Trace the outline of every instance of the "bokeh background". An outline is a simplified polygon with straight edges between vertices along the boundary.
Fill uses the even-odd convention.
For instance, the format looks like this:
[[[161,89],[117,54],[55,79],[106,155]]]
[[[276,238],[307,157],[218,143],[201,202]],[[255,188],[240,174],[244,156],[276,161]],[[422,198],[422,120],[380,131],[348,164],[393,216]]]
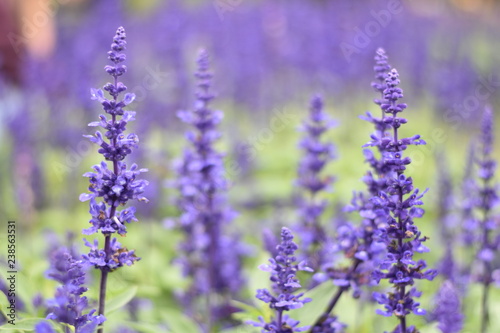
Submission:
[[[409,153],[414,161],[410,170],[417,186],[431,189],[425,201],[428,214],[420,221],[425,232],[431,236],[430,263],[437,263],[443,251],[438,231],[439,169],[449,171],[455,190],[455,208],[459,211],[461,197],[460,189],[470,140],[479,133],[478,121],[486,105],[500,108],[500,2],[491,0],[408,1],[280,0],[0,0],[0,218],[17,220],[18,231],[21,296],[32,314],[38,310],[28,303],[37,295],[50,298],[56,284],[43,278],[48,265],[44,253],[52,242],[72,242],[81,247],[80,230],[87,226],[87,205],[78,201],[79,194],[86,191],[87,179],[81,176],[100,160],[95,149],[81,136],[90,132],[86,125],[101,113],[100,106],[90,99],[90,88],[100,87],[109,79],[103,69],[111,39],[118,26],[125,26],[128,41],[126,86],[138,96],[132,107],[137,111],[137,121],[130,126],[141,139],[141,147],[130,158],[151,171],[144,177],[151,182],[146,194],[151,203],[137,206],[141,223],[132,226],[125,242],[144,258],[138,265],[114,274],[116,292],[130,285],[138,286],[134,304],[140,304],[139,319],[162,327],[180,308],[173,295],[184,283],[177,268],[170,265],[180,236],[171,226],[178,215],[175,205],[176,191],[168,187],[175,175],[171,166],[185,145],[184,128],[175,113],[193,105],[193,74],[197,51],[202,47],[210,52],[215,73],[216,107],[226,112],[220,149],[226,152],[231,186],[229,198],[241,215],[234,224],[255,251],[246,264],[249,280],[247,300],[250,304],[254,289],[267,280],[254,270],[266,257],[259,237],[264,225],[278,231],[279,226],[295,224],[296,213],[293,207],[294,181],[299,158],[297,126],[306,114],[310,96],[319,92],[326,100],[326,108],[338,124],[329,137],[338,149],[338,158],[327,170],[336,177],[325,224],[343,217],[341,207],[350,201],[352,190],[363,190],[362,176],[369,166],[364,164],[361,146],[369,140],[370,126],[357,117],[367,110],[378,111],[372,101],[373,56],[378,46],[386,49],[391,64],[399,71],[408,107],[405,135],[421,134],[429,145],[410,148]],[[359,321],[351,311],[344,313],[353,332],[382,331],[388,323],[372,315],[374,306],[360,310],[367,320]],[[471,294],[465,332],[475,332],[478,298]],[[422,286],[432,295],[440,281]],[[491,300],[498,311],[500,299],[498,291]],[[431,307],[431,296],[423,296],[423,304]],[[116,313],[115,324],[126,314]]]

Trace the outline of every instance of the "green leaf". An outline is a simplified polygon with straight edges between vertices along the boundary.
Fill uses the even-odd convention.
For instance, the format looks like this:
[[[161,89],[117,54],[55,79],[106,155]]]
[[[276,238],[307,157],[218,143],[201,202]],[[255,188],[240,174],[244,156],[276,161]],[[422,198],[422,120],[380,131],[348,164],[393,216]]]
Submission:
[[[134,298],[137,292],[138,288],[137,286],[131,286],[133,287],[129,287],[124,291],[110,300],[107,304],[106,316],[107,316],[126,305],[128,303]]]
[[[260,333],[261,331],[262,330],[257,327],[253,327],[252,325],[242,325],[238,326],[226,329],[220,332],[223,333]]]
[[[10,303],[6,295],[2,292],[0,292],[0,312],[5,314],[6,312],[6,310],[10,304]]]
[[[244,311],[240,312],[236,312],[231,316],[235,319],[244,322],[248,320],[257,321],[259,316],[262,316],[267,319],[269,316],[269,311],[266,310],[269,309],[268,305],[262,302],[260,303],[265,304],[265,308],[259,308],[236,300],[232,300],[231,305],[240,309]]]
[[[334,285],[331,281],[327,281],[306,292],[305,293],[304,298],[308,297],[312,299],[311,303],[306,303],[302,308],[290,311],[290,316],[295,319],[301,322],[301,326],[312,325],[317,320],[318,316],[322,314],[325,310],[338,287]]]
[[[169,328],[172,333],[185,333],[187,332],[192,333],[201,332],[201,329],[197,323],[192,319],[188,317],[183,313],[173,308],[169,308],[162,312],[162,316]]]
[[[16,330],[25,331],[34,331],[34,326],[37,324],[42,321],[48,321],[44,318],[25,318],[27,319],[17,320],[15,321],[15,325],[12,325],[8,324],[1,327],[0,326],[0,331],[10,331],[14,329]]]
[[[419,331],[422,333],[437,333],[441,332],[437,327],[438,323],[435,322],[424,326],[419,327]]]
[[[135,322],[127,321],[122,323],[122,324],[135,330],[141,333],[156,333],[160,331],[159,327],[156,325],[148,323],[140,322]],[[162,327],[161,332],[169,333],[170,331],[166,330]]]

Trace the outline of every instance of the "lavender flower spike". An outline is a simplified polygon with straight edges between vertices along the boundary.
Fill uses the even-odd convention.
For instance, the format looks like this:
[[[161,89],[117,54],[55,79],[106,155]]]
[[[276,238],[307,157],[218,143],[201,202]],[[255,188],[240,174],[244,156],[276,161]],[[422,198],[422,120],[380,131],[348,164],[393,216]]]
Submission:
[[[464,318],[461,307],[460,294],[458,290],[450,280],[446,280],[438,291],[436,298],[436,306],[431,315],[431,319],[438,321],[438,327],[442,333],[458,333],[462,330]]]
[[[326,248],[327,239],[325,231],[320,222],[320,218],[326,208],[327,200],[318,200],[318,194],[322,191],[326,190],[333,181],[333,177],[322,177],[320,174],[324,168],[334,157],[334,152],[335,148],[331,142],[322,142],[321,137],[327,130],[333,126],[333,122],[323,110],[323,101],[320,96],[316,96],[311,99],[309,116],[301,128],[306,134],[300,142],[300,147],[304,153],[298,168],[298,175],[297,184],[302,191],[299,203],[299,209],[300,223],[297,228],[297,232],[301,235],[301,250],[305,258],[316,258],[313,269],[317,269],[326,261],[325,254],[320,248]]]
[[[345,257],[351,261],[350,268],[335,267],[333,263],[329,266],[323,265],[322,269],[326,274],[339,288],[330,301],[322,315],[318,317],[313,327],[321,330],[322,325],[331,317],[331,313],[343,294],[352,288],[354,298],[360,298],[362,286],[371,286],[375,283],[370,277],[373,271],[385,250],[385,244],[379,241],[374,235],[378,227],[385,223],[385,212],[374,205],[370,199],[386,189],[386,178],[391,176],[391,167],[387,163],[385,159],[391,155],[379,146],[380,159],[369,149],[363,149],[365,160],[370,166],[372,170],[367,172],[362,180],[367,186],[367,192],[354,193],[351,204],[344,209],[349,212],[356,211],[363,219],[360,225],[354,225],[346,220],[337,227],[336,241],[334,248],[335,252],[343,252]],[[385,81],[387,71],[391,68],[384,50],[380,48],[376,51],[374,71],[376,81],[371,84],[380,95],[380,99],[374,99],[375,104],[380,106],[384,100],[383,92],[387,85]],[[378,140],[388,135],[387,130],[391,127],[384,122],[384,111],[381,118],[373,117],[370,111],[360,118],[373,124],[375,131],[372,137]]]
[[[483,286],[481,332],[486,332],[489,320],[488,300],[489,292],[489,286],[493,281],[492,274],[495,256],[498,254],[498,248],[500,241],[500,237],[492,234],[498,227],[492,215],[492,210],[498,203],[498,195],[496,186],[493,182],[496,166],[496,161],[491,157],[494,139],[493,134],[493,113],[490,108],[486,108],[482,121],[482,133],[480,139],[480,152],[476,162],[479,168],[478,175],[480,182],[478,191],[479,201],[476,207],[481,213],[480,229],[479,242],[481,245],[477,257],[482,267],[480,275],[478,279]]]
[[[194,110],[180,111],[178,117],[193,128],[186,133],[190,146],[184,150],[183,158],[177,167],[178,178],[175,185],[180,193],[178,204],[181,211],[179,223],[185,238],[180,245],[180,255],[177,261],[181,266],[184,275],[194,278],[188,289],[182,296],[182,301],[189,314],[201,314],[206,318],[202,319],[205,331],[210,331],[224,320],[229,319],[232,309],[229,299],[238,295],[243,284],[242,267],[242,259],[246,252],[243,244],[236,235],[232,235],[226,231],[231,221],[237,216],[227,201],[226,192],[228,188],[228,182],[225,178],[223,155],[215,149],[214,145],[221,135],[217,128],[223,117],[223,113],[212,109],[208,103],[215,97],[210,90],[212,75],[209,69],[209,59],[207,51],[201,51],[197,60],[198,68],[196,73],[197,83],[196,99]]]
[[[50,312],[47,317],[58,322],[72,325],[75,329],[75,333],[93,333],[98,325],[104,322],[104,316],[94,314],[96,310],[92,310],[86,314],[82,313],[88,306],[87,298],[81,295],[86,292],[87,288],[83,286],[85,278],[85,272],[83,266],[83,261],[78,261],[74,259],[66,248],[62,247],[51,253],[50,261],[51,266],[46,275],[62,284],[57,290],[54,299],[50,300],[47,305]],[[40,324],[40,328],[36,329],[43,332],[43,329],[48,330],[48,324],[44,325]]]
[[[423,204],[421,199],[426,192],[420,193],[419,189],[414,189],[412,178],[405,175],[406,165],[411,164],[411,158],[402,156],[408,145],[426,144],[418,135],[408,138],[400,138],[398,130],[407,120],[398,116],[408,105],[397,102],[403,95],[403,91],[398,86],[400,82],[398,72],[393,68],[386,78],[387,87],[384,91],[385,102],[380,105],[388,116],[383,121],[393,129],[392,136],[385,137],[380,140],[376,138],[368,145],[380,147],[389,153],[384,160],[392,169],[394,173],[387,178],[387,189],[380,192],[378,196],[373,197],[372,201],[380,210],[385,212],[387,225],[379,229],[379,238],[387,245],[387,256],[373,273],[374,280],[378,282],[382,279],[387,279],[394,287],[394,291],[386,294],[376,292],[372,294],[378,303],[384,305],[386,311],[376,310],[379,315],[390,316],[395,315],[400,322],[397,332],[406,333],[415,332],[415,327],[407,327],[406,316],[412,312],[418,315],[425,315],[425,310],[421,309],[415,300],[421,293],[413,286],[416,279],[425,279],[432,280],[437,275],[437,271],[431,269],[425,270],[427,265],[424,260],[414,261],[413,256],[415,252],[426,252],[430,251],[422,244],[427,238],[423,237],[415,224],[414,219],[423,216],[424,210],[418,206]]]
[[[126,225],[133,221],[137,221],[134,207],[128,207],[118,211],[118,207],[125,206],[128,201],[134,199],[141,201],[148,201],[142,195],[148,182],[137,177],[148,170],[140,169],[134,163],[129,169],[124,161],[125,157],[131,153],[133,148],[137,148],[139,140],[136,134],[125,134],[126,127],[129,122],[135,119],[135,112],[123,110],[127,105],[134,101],[135,95],[130,92],[121,97],[127,88],[119,79],[126,71],[126,66],[122,64],[126,58],[123,52],[126,48],[125,31],[121,26],[117,31],[107,57],[113,64],[105,66],[105,70],[113,79],[113,83],[107,83],[102,89],[91,89],[92,99],[96,100],[102,105],[103,109],[110,117],[99,115],[99,121],[90,123],[90,127],[101,127],[106,131],[103,135],[99,130],[93,135],[86,135],[90,140],[100,146],[99,153],[103,155],[105,161],[93,167],[94,171],[83,174],[90,179],[89,193],[85,193],[80,196],[80,201],[90,201],[91,227],[82,232],[89,235],[100,231],[105,237],[103,249],[99,249],[97,239],[92,246],[87,240],[85,244],[91,248],[90,254],[84,256],[85,262],[93,266],[101,271],[101,278],[99,298],[99,315],[103,315],[105,310],[105,298],[108,273],[122,266],[132,264],[139,259],[134,253],[121,246],[111,235],[115,233],[124,236],[127,232]],[[109,93],[111,99],[105,98],[103,90]],[[97,332],[102,333],[103,329],[102,324]],[[109,169],[107,161],[112,163]]]
[[[300,270],[311,272],[310,268],[305,266],[305,262],[296,263],[295,253],[299,247],[293,241],[294,236],[289,229],[283,227],[281,233],[281,242],[277,247],[278,255],[274,258],[269,259],[269,264],[261,265],[260,269],[271,273],[272,291],[265,289],[261,289],[257,290],[256,298],[269,304],[270,308],[275,310],[275,317],[267,324],[261,316],[258,322],[247,322],[253,326],[262,328],[261,332],[286,333],[301,332],[307,330],[309,327],[297,327],[299,322],[288,317],[284,313],[292,309],[300,308],[306,303],[312,300],[308,298],[302,298],[304,293],[294,294],[295,290],[301,287],[300,283],[296,276],[296,272]]]

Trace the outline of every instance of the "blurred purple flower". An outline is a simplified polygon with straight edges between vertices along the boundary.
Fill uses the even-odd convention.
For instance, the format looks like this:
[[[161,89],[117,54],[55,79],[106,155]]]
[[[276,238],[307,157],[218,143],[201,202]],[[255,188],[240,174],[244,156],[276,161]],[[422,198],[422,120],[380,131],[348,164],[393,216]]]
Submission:
[[[445,280],[438,292],[435,299],[435,308],[430,315],[430,319],[438,322],[438,327],[442,333],[456,333],[461,332],[464,322],[464,316],[462,313],[462,307],[460,297],[461,296],[458,290],[450,280]]]
[[[299,146],[303,153],[303,155],[298,167],[297,179],[296,183],[300,190],[298,205],[299,223],[296,228],[301,240],[301,253],[303,253],[303,258],[309,258],[308,264],[314,269],[321,267],[327,259],[328,238],[320,219],[327,205],[327,201],[319,199],[317,195],[328,189],[334,178],[329,176],[325,177],[321,175],[322,171],[335,156],[335,146],[331,143],[322,141],[323,135],[333,126],[333,122],[323,109],[323,101],[321,97],[316,96],[311,99],[309,116],[303,123],[301,130],[306,133],[300,142]]]
[[[453,186],[451,177],[443,152],[436,157],[437,162],[438,176],[437,174],[438,202],[438,215],[440,239],[445,243],[445,252],[438,265],[437,268],[440,274],[443,278],[457,283],[463,280],[460,274],[459,269],[454,257],[456,254],[453,245],[457,243],[457,236],[460,235],[453,231],[457,229],[457,217],[452,214],[454,206]]]
[[[242,272],[242,258],[246,255],[247,250],[237,235],[225,232],[230,222],[237,216],[228,203],[225,192],[228,188],[222,154],[215,149],[214,144],[221,136],[217,128],[223,117],[223,112],[210,109],[209,103],[214,97],[210,90],[212,74],[209,70],[209,58],[207,52],[202,50],[197,60],[198,68],[195,74],[197,81],[196,101],[193,111],[180,111],[177,116],[195,129],[186,133],[186,137],[192,146],[184,150],[183,158],[178,164],[176,186],[180,193],[177,206],[183,211],[178,221],[185,237],[180,246],[181,254],[177,260],[181,265],[184,275],[193,278],[191,285],[183,295],[183,303],[189,313],[196,313],[203,310],[197,309],[200,297],[213,298],[213,293],[234,297],[240,293],[244,279]],[[205,322],[210,327],[214,322],[228,318],[233,309],[224,299],[218,304],[210,303],[211,308],[203,311],[212,319]]]
[[[88,290],[84,285],[85,277],[84,262],[75,260],[65,247],[60,247],[57,251],[53,251],[50,257],[50,267],[47,271],[46,276],[62,284],[56,289],[55,298],[47,301],[47,305],[49,313],[46,319],[51,319],[61,323],[65,323],[75,327],[75,332],[82,333],[92,333],[98,325],[105,321],[104,316],[94,314],[96,310],[92,310],[86,314],[82,312],[88,308],[88,301],[86,296],[81,296]]]
[[[461,205],[462,235],[461,239],[465,246],[471,249],[474,245],[477,239],[478,221],[474,214],[474,210],[477,203],[477,199],[475,196],[471,196],[470,193],[474,193],[476,191],[477,187],[474,175],[474,161],[476,160],[475,145],[471,143],[468,150],[465,168],[461,186],[461,192],[462,198]],[[470,267],[466,267],[466,271],[470,272]]]
[[[35,329],[35,333],[56,333],[56,332],[53,328],[48,322],[45,321],[37,323],[34,328]]]
[[[476,156],[475,163],[478,167],[477,176],[478,180],[475,191],[477,199],[474,209],[480,216],[477,238],[480,245],[476,257],[480,265],[479,269],[472,271],[472,278],[483,285],[483,291],[481,315],[481,332],[485,332],[489,322],[489,310],[487,302],[490,286],[495,280],[493,273],[497,267],[495,260],[498,256],[498,249],[500,245],[500,235],[497,231],[498,227],[498,222],[493,210],[498,204],[499,199],[496,185],[493,178],[495,174],[497,163],[492,157],[494,134],[493,130],[494,120],[493,112],[488,106],[484,112],[481,127],[481,131],[479,151]]]

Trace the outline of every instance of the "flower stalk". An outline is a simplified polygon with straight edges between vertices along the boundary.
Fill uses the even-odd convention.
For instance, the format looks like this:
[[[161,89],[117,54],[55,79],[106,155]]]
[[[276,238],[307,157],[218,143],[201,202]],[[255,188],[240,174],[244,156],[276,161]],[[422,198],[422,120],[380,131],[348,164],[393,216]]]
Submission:
[[[147,199],[141,195],[148,182],[137,178],[141,173],[148,171],[140,168],[134,163],[129,169],[123,160],[131,153],[133,148],[137,148],[139,140],[136,134],[124,134],[128,122],[135,120],[135,112],[123,110],[127,105],[134,101],[135,95],[131,93],[121,94],[128,89],[119,79],[127,70],[126,66],[122,64],[126,58],[123,52],[126,48],[126,38],[125,29],[118,28],[107,57],[113,64],[105,66],[105,70],[113,79],[113,83],[107,83],[102,89],[91,89],[91,98],[98,101],[102,106],[106,114],[111,115],[109,120],[106,115],[99,115],[99,121],[90,123],[90,127],[102,127],[105,131],[104,136],[99,130],[95,134],[85,136],[101,148],[97,151],[104,156],[104,161],[93,167],[94,172],[88,172],[83,175],[90,180],[89,193],[80,194],[80,201],[89,201],[90,213],[92,217],[90,221],[91,227],[82,231],[87,236],[100,231],[104,237],[104,248],[99,248],[99,242],[95,239],[93,244],[84,239],[85,244],[90,248],[90,252],[83,256],[85,262],[101,271],[98,314],[104,316],[108,274],[116,269],[125,265],[129,266],[141,259],[136,257],[134,251],[121,246],[111,235],[115,233],[125,237],[127,230],[126,224],[136,220],[134,207],[128,207],[122,210],[117,209],[121,206],[125,206],[129,200],[136,199],[147,203]],[[104,329],[101,323],[98,329],[98,333],[103,333]],[[104,95],[105,90],[112,98],[108,99]],[[108,160],[112,165],[112,169],[108,169]]]

